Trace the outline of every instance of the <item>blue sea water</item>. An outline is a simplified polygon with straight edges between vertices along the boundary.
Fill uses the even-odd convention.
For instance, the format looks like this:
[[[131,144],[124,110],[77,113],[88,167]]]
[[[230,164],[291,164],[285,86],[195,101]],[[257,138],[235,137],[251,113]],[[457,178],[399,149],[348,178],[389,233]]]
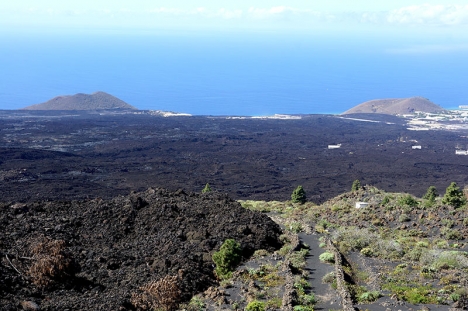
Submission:
[[[385,40],[343,40],[338,38],[264,35],[241,36],[217,35],[147,35],[95,36],[83,35],[5,36],[1,38],[0,61],[0,109],[16,109],[46,101],[59,95],[105,91],[141,109],[169,110],[200,115],[265,115],[277,113],[340,113],[360,103],[371,99],[422,96],[446,108],[453,108],[468,103],[468,54],[466,50],[431,52],[406,52],[397,49],[409,43],[389,42]]]

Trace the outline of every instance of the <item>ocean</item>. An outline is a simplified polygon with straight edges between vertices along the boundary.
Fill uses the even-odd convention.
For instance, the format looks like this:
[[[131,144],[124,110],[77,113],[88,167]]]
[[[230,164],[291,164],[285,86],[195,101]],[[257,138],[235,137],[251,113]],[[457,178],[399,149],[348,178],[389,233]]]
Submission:
[[[324,36],[278,36],[274,34],[253,34],[249,35],[221,34],[206,35],[177,33],[173,34],[109,35],[34,35],[2,36],[0,55],[0,109],[16,109],[46,101],[56,96],[105,91],[140,109],[164,110],[202,115],[234,115],[313,114],[340,113],[362,102],[374,99],[422,96],[448,109],[468,104],[468,59],[466,50],[422,49],[403,49],[412,42],[399,42],[385,38],[357,39],[328,38]]]

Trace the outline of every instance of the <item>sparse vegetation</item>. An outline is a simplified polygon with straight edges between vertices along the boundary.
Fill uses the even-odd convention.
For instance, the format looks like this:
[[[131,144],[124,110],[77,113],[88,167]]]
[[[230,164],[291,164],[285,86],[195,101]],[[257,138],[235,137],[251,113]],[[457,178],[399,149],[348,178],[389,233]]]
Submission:
[[[406,214],[401,214],[399,217],[399,222],[406,222],[411,220],[410,216]]]
[[[378,291],[371,291],[369,292],[365,292],[360,295],[357,297],[357,301],[360,303],[370,303],[375,301],[382,296],[380,292]]]
[[[324,262],[333,263],[335,262],[335,257],[333,253],[327,252],[323,252],[319,257],[320,260]]]
[[[134,307],[145,310],[159,310],[172,311],[177,309],[181,300],[181,291],[179,287],[179,276],[170,276],[168,275],[159,280],[151,282],[140,288],[143,293],[133,294],[131,301]]]
[[[265,303],[257,300],[253,300],[255,301],[251,301],[247,306],[245,310],[248,311],[265,311]]]
[[[287,228],[290,231],[294,233],[298,233],[304,230],[301,223],[299,222],[291,222]]]
[[[305,267],[306,263],[305,259],[308,253],[308,249],[304,248],[300,249],[302,250],[291,252],[288,257],[290,261],[290,265],[295,269],[299,271],[300,271]]]
[[[195,296],[194,296],[187,305],[186,310],[189,311],[202,311],[205,309],[205,305],[204,303],[199,297]]]
[[[62,240],[52,240],[48,238],[43,238],[39,243],[32,246],[32,252],[34,260],[29,269],[29,274],[34,284],[38,286],[45,287],[57,282],[61,282],[74,276],[77,269],[76,264],[72,255],[66,248],[66,243]]]
[[[398,203],[403,206],[414,207],[418,205],[418,202],[414,197],[409,194],[403,196],[399,199]]]
[[[282,222],[289,231],[299,231],[299,223],[304,228],[308,223],[320,233],[329,237],[341,253],[358,252],[363,256],[389,260],[393,262],[381,271],[380,285],[382,290],[388,291],[400,299],[412,303],[425,303],[445,304],[456,300],[458,296],[454,294],[468,277],[468,257],[466,253],[456,249],[465,248],[468,219],[468,210],[444,206],[432,188],[428,188],[428,195],[419,200],[410,194],[394,193],[387,193],[374,187],[367,186],[356,191],[351,191],[312,208],[301,208],[290,202],[275,202],[274,210],[278,216],[278,221]],[[371,303],[380,297],[381,292],[366,289],[370,275],[354,266],[343,266],[345,273],[357,283],[346,285],[356,303]],[[321,281],[330,284],[331,288],[338,288],[334,273],[328,273]],[[298,297],[306,293],[301,284],[296,279],[295,286]],[[355,202],[367,202],[373,207],[354,209]],[[297,252],[293,252],[299,267],[306,263]],[[331,254],[318,257],[325,262],[330,262],[335,257]],[[296,310],[307,308],[299,298]],[[288,254],[291,250],[287,245],[279,253]],[[320,247],[325,247],[324,239],[320,239]],[[266,201],[258,207],[271,206]]]

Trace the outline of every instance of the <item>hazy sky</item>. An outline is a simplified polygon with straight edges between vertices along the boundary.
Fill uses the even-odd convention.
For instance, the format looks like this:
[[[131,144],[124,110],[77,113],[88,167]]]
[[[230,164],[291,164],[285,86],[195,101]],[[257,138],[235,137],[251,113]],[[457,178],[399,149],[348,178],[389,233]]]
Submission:
[[[214,30],[269,31],[336,32],[369,31],[384,30],[397,34],[408,34],[408,31],[437,35],[464,36],[468,29],[468,0],[381,0],[377,1],[361,0],[241,0],[231,1],[209,0],[176,0],[168,1],[146,0],[85,0],[75,1],[53,0],[17,0],[0,2],[0,31],[10,33],[17,31],[116,31],[145,31],[178,29],[195,30],[201,29]]]

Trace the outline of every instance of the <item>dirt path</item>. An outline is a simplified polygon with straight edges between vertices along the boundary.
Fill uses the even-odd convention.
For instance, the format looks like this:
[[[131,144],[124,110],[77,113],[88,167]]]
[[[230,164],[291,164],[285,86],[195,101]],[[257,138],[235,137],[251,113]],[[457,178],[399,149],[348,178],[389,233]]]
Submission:
[[[319,239],[319,235],[315,233],[310,234],[300,233],[299,237],[302,242],[310,246],[310,250],[307,259],[307,264],[306,268],[309,272],[309,277],[308,281],[311,286],[311,291],[316,295],[318,302],[313,310],[321,310],[338,309],[340,308],[339,303],[340,299],[336,291],[330,289],[330,285],[322,282],[322,279],[326,274],[334,271],[334,266],[329,264],[324,263],[319,260],[319,255],[325,251],[319,247],[320,242]]]

